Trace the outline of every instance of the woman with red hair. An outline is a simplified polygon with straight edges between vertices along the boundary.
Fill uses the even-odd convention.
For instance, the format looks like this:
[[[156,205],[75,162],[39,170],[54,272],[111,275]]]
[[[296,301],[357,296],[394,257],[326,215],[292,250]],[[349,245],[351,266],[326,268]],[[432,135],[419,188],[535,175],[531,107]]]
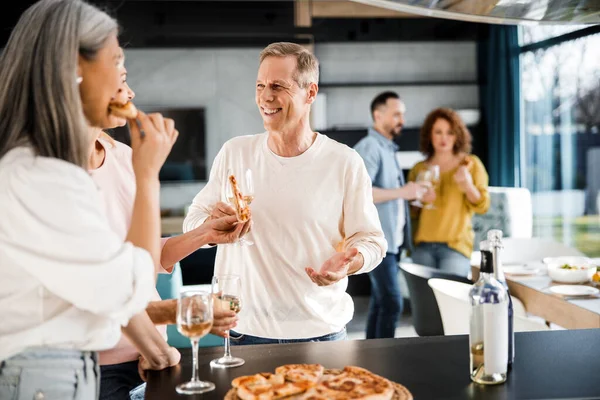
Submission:
[[[488,189],[488,175],[480,159],[471,154],[471,134],[456,111],[446,108],[438,108],[429,113],[421,130],[420,150],[427,158],[413,167],[409,174],[409,181],[416,181],[419,174],[434,165],[439,166],[439,178],[423,196],[422,201],[433,206],[421,208],[412,207],[413,229],[415,249],[412,255],[413,262],[467,277],[470,267],[470,256],[473,249],[474,233],[472,227],[472,218],[475,213],[483,214],[488,210],[490,203]]]

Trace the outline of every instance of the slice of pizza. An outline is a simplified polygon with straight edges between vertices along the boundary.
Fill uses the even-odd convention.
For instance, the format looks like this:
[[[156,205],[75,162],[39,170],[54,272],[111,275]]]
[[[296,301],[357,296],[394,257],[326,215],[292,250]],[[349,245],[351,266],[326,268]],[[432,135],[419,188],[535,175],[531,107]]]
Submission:
[[[240,376],[231,381],[231,386],[236,388],[242,385],[264,383],[268,382],[271,383],[283,383],[283,380],[280,381],[276,375],[269,372],[261,372],[260,374],[252,375]],[[277,379],[276,381],[272,381],[273,378]]]
[[[325,370],[323,366],[319,364],[290,364],[288,365],[280,366],[275,370],[276,375],[282,375],[286,381],[295,382],[308,382],[316,385],[321,379]]]
[[[295,396],[305,393],[309,389],[315,385],[309,382],[308,382],[285,382],[285,383],[278,385],[273,386],[273,399],[275,400],[299,398]]]
[[[314,385],[314,383],[306,381],[302,382],[285,382],[283,375],[272,374],[268,373],[263,373],[250,376],[246,376],[237,378],[232,381],[232,385],[236,390],[237,398],[244,400],[269,400],[292,399],[297,395],[301,394]]]
[[[241,192],[238,185],[237,180],[232,173],[228,178],[232,189],[233,197],[232,201],[237,214],[238,219],[242,222],[247,222],[250,218],[250,210],[247,202]]]
[[[273,386],[269,382],[265,382],[261,383],[256,382],[254,383],[247,383],[241,384],[237,389],[237,397],[242,400],[273,400],[274,398]]]
[[[319,400],[323,399],[336,400],[350,399],[357,400],[391,400],[395,392],[393,385],[389,380],[374,374],[367,370],[359,367],[345,367],[343,372],[329,379],[325,379],[317,385],[307,391],[302,400]]]
[[[474,163],[472,159],[469,155],[465,155],[463,159],[461,160],[460,165],[463,166],[467,167],[469,170],[473,164]]]

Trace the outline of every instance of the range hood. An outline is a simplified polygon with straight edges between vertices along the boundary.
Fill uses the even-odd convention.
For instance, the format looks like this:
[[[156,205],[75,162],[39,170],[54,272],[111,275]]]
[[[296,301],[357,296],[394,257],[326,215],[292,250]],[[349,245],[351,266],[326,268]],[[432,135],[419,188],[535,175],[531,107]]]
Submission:
[[[600,0],[351,0],[356,2],[403,12],[426,16],[477,22],[504,24],[600,24]]]

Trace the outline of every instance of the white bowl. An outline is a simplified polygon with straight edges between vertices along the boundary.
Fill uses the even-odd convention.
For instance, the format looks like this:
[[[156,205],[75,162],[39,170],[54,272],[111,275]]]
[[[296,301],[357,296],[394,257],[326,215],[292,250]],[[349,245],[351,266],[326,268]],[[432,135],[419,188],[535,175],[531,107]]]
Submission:
[[[583,263],[579,264],[569,264],[578,268],[576,269],[566,269],[560,268],[566,263],[562,263],[558,264],[548,264],[548,274],[553,281],[565,283],[582,283],[589,282],[592,278],[596,271],[596,267],[595,265]]]
[[[565,264],[576,265],[583,264],[587,265],[592,263],[591,259],[587,257],[581,256],[562,256],[558,257],[546,257],[542,259],[543,263],[548,265],[551,264]]]

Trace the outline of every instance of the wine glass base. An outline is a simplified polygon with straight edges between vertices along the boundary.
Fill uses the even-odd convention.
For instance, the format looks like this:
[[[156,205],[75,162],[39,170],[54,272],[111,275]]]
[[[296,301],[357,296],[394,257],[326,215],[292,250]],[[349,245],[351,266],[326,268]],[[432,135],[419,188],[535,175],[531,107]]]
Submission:
[[[222,358],[212,360],[210,363],[211,367],[218,368],[231,368],[240,366],[244,364],[245,360],[235,357],[220,357]]]
[[[215,385],[211,382],[201,381],[190,381],[181,384],[176,387],[177,393],[188,395],[198,394],[205,393],[211,391],[215,389]]]

